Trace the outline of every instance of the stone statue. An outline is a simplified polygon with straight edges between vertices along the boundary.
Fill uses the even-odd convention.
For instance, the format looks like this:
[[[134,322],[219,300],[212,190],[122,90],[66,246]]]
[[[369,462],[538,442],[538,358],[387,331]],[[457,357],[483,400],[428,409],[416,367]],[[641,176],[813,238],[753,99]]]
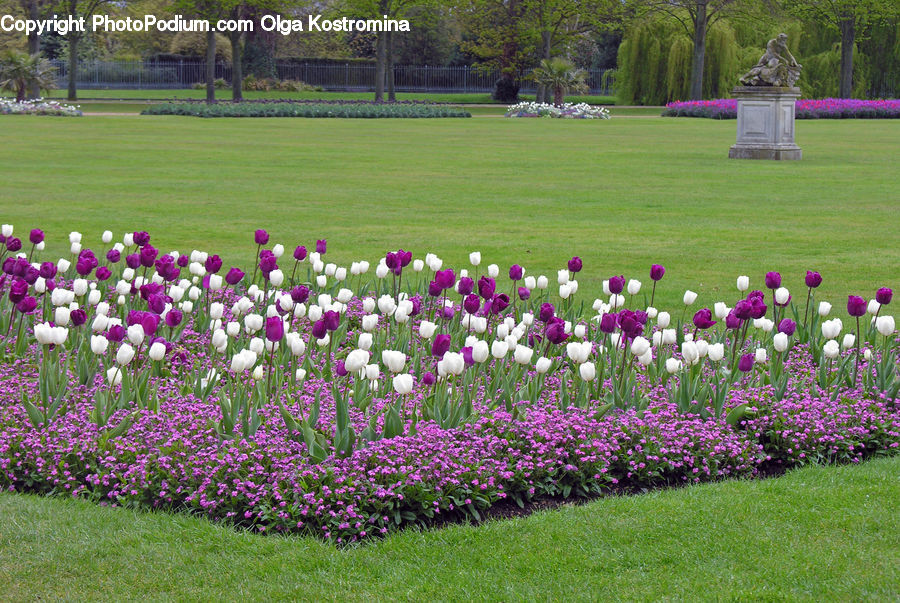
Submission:
[[[781,32],[775,39],[770,40],[767,44],[765,53],[754,67],[740,79],[740,83],[745,86],[760,86],[793,87],[798,79],[802,67],[791,54],[786,45],[787,35]]]

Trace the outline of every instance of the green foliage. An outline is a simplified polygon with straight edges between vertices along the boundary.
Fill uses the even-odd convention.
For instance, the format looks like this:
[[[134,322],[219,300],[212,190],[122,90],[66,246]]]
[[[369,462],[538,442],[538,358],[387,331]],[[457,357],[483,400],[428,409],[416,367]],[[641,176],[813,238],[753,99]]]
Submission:
[[[142,115],[178,115],[204,117],[299,117],[322,118],[421,118],[472,117],[468,112],[458,108],[436,105],[414,104],[329,104],[274,102],[276,103],[226,103],[209,105],[197,103],[168,103],[151,106],[142,111]]]
[[[585,82],[586,72],[581,69],[577,69],[571,61],[560,57],[542,60],[539,66],[533,70],[531,76],[538,85],[545,86],[554,92],[554,105],[563,106],[564,96],[567,92],[586,93],[588,88]]]
[[[0,90],[7,90],[15,93],[17,101],[21,101],[25,99],[28,90],[34,86],[44,90],[49,90],[55,88],[56,80],[56,69],[45,59],[37,55],[30,55],[24,52],[9,50],[0,55]]]

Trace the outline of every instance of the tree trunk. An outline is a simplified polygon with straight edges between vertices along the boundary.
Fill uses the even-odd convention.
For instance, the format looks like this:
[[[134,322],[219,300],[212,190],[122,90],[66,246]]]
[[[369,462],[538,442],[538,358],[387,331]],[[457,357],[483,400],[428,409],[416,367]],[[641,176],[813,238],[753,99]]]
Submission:
[[[37,55],[40,51],[40,36],[35,32],[31,32],[28,37],[28,51],[30,55]],[[37,0],[29,0],[28,5],[28,18],[37,21],[39,17]],[[34,83],[30,89],[28,95],[31,98],[38,98],[40,95],[40,87]]]
[[[232,54],[232,86],[233,102],[237,103],[243,101],[242,90],[242,82],[243,78],[242,69],[242,59],[241,32],[231,32],[229,35],[231,44]]]
[[[206,101],[209,105],[215,102],[215,76],[216,44],[215,33],[212,29],[206,33],[207,43],[206,70]]]
[[[78,44],[80,40],[80,35],[74,34],[69,35],[69,45],[68,50],[69,54],[68,61],[68,89],[67,100],[72,101],[77,100],[76,80],[78,60],[77,56]]]
[[[387,32],[386,47],[387,92],[388,92],[388,100],[392,102],[396,101],[394,75],[393,32]]]
[[[552,39],[552,35],[550,31],[541,31],[542,47],[542,58],[549,60],[551,57]],[[538,84],[536,88],[536,102],[541,103],[545,103],[548,99],[547,89],[543,84]]]
[[[697,12],[694,21],[693,51],[692,58],[690,89],[690,100],[702,100],[703,96],[703,80],[705,56],[705,44],[708,20],[705,1],[697,2]]]
[[[852,94],[853,57],[855,41],[855,20],[851,17],[840,22],[841,40],[841,60],[840,71],[839,94],[839,98],[851,98]]]
[[[376,55],[375,84],[375,102],[384,102],[385,74],[386,52],[386,35],[384,31],[377,34]]]
[[[554,103],[556,107],[562,107],[564,103],[564,92],[562,87],[555,87],[554,90]]]

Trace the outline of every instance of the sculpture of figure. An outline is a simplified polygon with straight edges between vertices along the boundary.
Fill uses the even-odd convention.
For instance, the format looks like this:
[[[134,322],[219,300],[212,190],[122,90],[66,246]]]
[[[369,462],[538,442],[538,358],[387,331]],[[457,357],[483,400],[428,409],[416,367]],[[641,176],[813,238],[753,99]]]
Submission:
[[[781,33],[774,39],[770,40],[767,44],[766,51],[757,64],[746,74],[740,78],[740,83],[745,86],[768,86],[793,87],[798,79],[802,67],[795,59],[787,48],[787,34]]]

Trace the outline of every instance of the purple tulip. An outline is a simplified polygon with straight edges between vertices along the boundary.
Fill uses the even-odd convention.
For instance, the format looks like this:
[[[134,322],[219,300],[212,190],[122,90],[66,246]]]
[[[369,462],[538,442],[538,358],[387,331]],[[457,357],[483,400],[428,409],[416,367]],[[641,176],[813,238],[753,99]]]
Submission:
[[[262,229],[255,230],[254,237],[255,243],[260,246],[267,244],[269,239],[269,235],[266,230]]]
[[[146,337],[152,336],[155,334],[159,324],[159,316],[149,313],[143,313],[140,323]]]
[[[149,244],[150,239],[150,235],[145,231],[137,231],[133,233],[133,241],[135,245],[142,247]]]
[[[307,257],[307,251],[306,246],[300,245],[294,249],[293,256],[297,262],[302,261]]]
[[[24,280],[30,285],[34,284],[40,276],[40,270],[34,267],[29,265],[26,270],[23,276]]]
[[[544,332],[546,338],[552,343],[557,345],[562,343],[568,339],[569,334],[565,333],[565,321],[559,318],[553,317],[548,323]]]
[[[335,311],[326,311],[322,316],[322,320],[323,320],[327,331],[332,332],[337,330],[339,326],[340,322],[340,314]]]
[[[6,245],[7,249],[11,252],[17,252],[22,249],[22,244],[21,240],[15,237],[11,237],[6,240]]]
[[[518,287],[517,291],[518,297],[519,295],[520,300],[524,301],[530,299],[530,290],[526,287]]]
[[[107,333],[107,340],[117,343],[123,341],[127,334],[126,328],[121,325],[114,325],[110,327]]]
[[[643,326],[639,321],[635,313],[629,310],[625,309],[618,313],[618,320],[617,320],[619,327],[627,338],[632,339],[643,333]]]
[[[475,364],[473,353],[473,349],[471,346],[467,346],[460,349],[460,353],[462,354],[464,361],[465,366],[471,366]]]
[[[550,302],[544,302],[540,307],[538,315],[539,320],[546,323],[550,321],[555,315],[555,307]]]
[[[772,271],[767,273],[765,277],[765,284],[768,289],[776,289],[781,286],[782,278],[780,273]]]
[[[343,360],[338,360],[335,364],[335,371],[338,376],[343,377],[347,376],[349,374],[346,368],[345,364]]]
[[[509,278],[514,281],[517,281],[523,278],[523,269],[519,264],[515,264],[510,267],[509,272]]]
[[[504,293],[495,296],[492,300],[491,306],[491,310],[494,314],[498,314],[502,312],[509,306],[510,302],[509,296]]]
[[[265,326],[266,338],[267,340],[274,343],[280,341],[284,335],[284,324],[282,319],[277,316],[267,317]]]
[[[811,271],[807,271],[805,279],[806,286],[809,288],[816,288],[821,285],[822,281],[822,277],[819,272]]]
[[[402,271],[402,266],[401,259],[396,252],[388,252],[385,257],[385,265],[392,273],[396,275],[400,275]]]
[[[581,272],[583,265],[581,258],[578,256],[573,256],[568,262],[567,267],[568,265],[568,270],[574,273]]]
[[[725,320],[726,328],[731,330],[735,330],[740,328],[744,320],[738,316],[735,308],[730,311]],[[747,317],[749,319],[749,313]],[[747,307],[749,308],[749,303]]]
[[[473,292],[475,284],[473,279],[469,277],[464,277],[459,280],[457,289],[459,294],[463,296],[467,296]]]
[[[245,273],[239,269],[233,266],[226,275],[225,279],[226,283],[232,286],[236,285],[242,280],[245,275]]]
[[[408,299],[412,305],[412,310],[409,314],[410,317],[414,317],[422,313],[422,299],[418,295]],[[453,307],[449,307],[444,310],[450,310],[452,315]]]
[[[600,324],[600,328],[601,332],[609,334],[614,332],[616,328],[618,321],[618,315],[614,313],[605,313],[601,318]]]
[[[35,228],[30,231],[29,239],[32,244],[36,245],[44,241],[45,236],[43,231],[39,229]]]
[[[113,264],[117,263],[121,260],[121,255],[119,251],[115,249],[111,249],[107,252],[106,256],[106,260]]]
[[[740,371],[746,373],[752,370],[754,363],[754,354],[745,354],[741,356],[739,361],[738,368]]]
[[[159,251],[150,245],[147,245],[141,248],[139,257],[141,265],[148,268],[153,266]]]
[[[291,298],[295,304],[305,303],[309,296],[309,289],[305,286],[301,285],[293,288],[290,292]]]
[[[56,275],[57,271],[57,267],[54,263],[50,262],[43,262],[39,270],[39,274],[41,278],[48,279],[52,278]]]
[[[796,324],[792,319],[786,318],[779,322],[778,328],[778,332],[783,333],[790,337],[795,333],[796,329]]]
[[[320,319],[313,324],[312,330],[312,334],[315,339],[323,339],[327,333],[324,320]]]
[[[317,240],[316,245],[316,252],[322,255],[326,254],[327,246],[327,240]]]
[[[190,262],[190,258],[188,255],[182,254],[177,259],[176,263],[180,268],[184,268],[188,266]]]
[[[436,378],[434,374],[430,372],[425,372],[422,378],[422,383],[427,386],[431,386],[436,382]]]
[[[78,327],[84,324],[87,319],[87,315],[84,309],[79,308],[72,311],[70,315],[70,319],[74,327]]]
[[[12,282],[9,294],[9,298],[12,303],[16,304],[23,300],[27,294],[29,287],[27,282],[23,280],[18,279]]]
[[[662,265],[653,264],[650,270],[650,278],[654,281],[658,281],[662,279],[665,273],[665,269]]]
[[[37,306],[37,299],[27,294],[23,299],[16,304],[16,308],[20,313],[24,314],[28,314],[35,310]],[[76,310],[82,312],[84,310]],[[72,314],[74,315],[74,311]]]
[[[477,295],[473,294],[469,294],[465,299],[463,305],[466,312],[473,315],[477,313],[480,308],[480,299]]]
[[[608,284],[609,289],[612,294],[619,294],[623,291],[625,284],[625,280],[624,276],[620,275],[618,276],[610,277]]]
[[[444,290],[452,288],[454,286],[456,279],[454,271],[450,268],[442,271],[438,270],[435,274],[435,280],[440,288]]]
[[[277,258],[270,251],[264,250],[260,255],[259,267],[263,274],[265,275],[277,269]]]
[[[478,280],[478,288],[479,294],[483,299],[487,300],[492,298],[495,292],[496,284],[493,278],[484,276]]]
[[[126,258],[126,266],[135,270],[140,267],[141,263],[140,256],[137,252],[133,254],[129,254]]]
[[[440,334],[436,335],[432,344],[432,355],[438,358],[443,358],[444,354],[449,350],[451,342],[451,336],[448,334]]]
[[[767,306],[759,297],[754,297],[751,301],[751,318],[756,319],[763,318],[766,314],[767,310]]]
[[[877,302],[881,305],[889,305],[892,299],[892,290],[886,287],[882,287],[877,290],[875,298]]]
[[[443,290],[437,282],[433,280],[429,282],[428,289],[428,295],[432,297],[441,297]]]
[[[865,315],[867,307],[866,300],[859,296],[852,295],[848,296],[847,309],[849,316],[859,317]]]
[[[412,259],[412,251],[404,251],[403,249],[399,249],[397,253],[400,259],[402,267],[406,267],[411,263]],[[324,248],[322,252],[324,254]]]
[[[180,310],[176,309],[172,309],[166,314],[165,319],[166,325],[172,328],[177,327],[181,322],[183,318],[183,314]]]
[[[715,325],[717,321],[712,321],[712,313],[708,308],[704,308],[695,313],[693,320],[695,326],[700,329],[707,329]]]
[[[166,304],[165,299],[162,295],[157,294],[149,295],[148,302],[148,306],[150,310],[156,314],[161,314],[165,309]]]
[[[217,255],[213,255],[208,257],[205,263],[205,268],[207,272],[213,274],[218,273],[221,268],[223,263],[221,258]]]

